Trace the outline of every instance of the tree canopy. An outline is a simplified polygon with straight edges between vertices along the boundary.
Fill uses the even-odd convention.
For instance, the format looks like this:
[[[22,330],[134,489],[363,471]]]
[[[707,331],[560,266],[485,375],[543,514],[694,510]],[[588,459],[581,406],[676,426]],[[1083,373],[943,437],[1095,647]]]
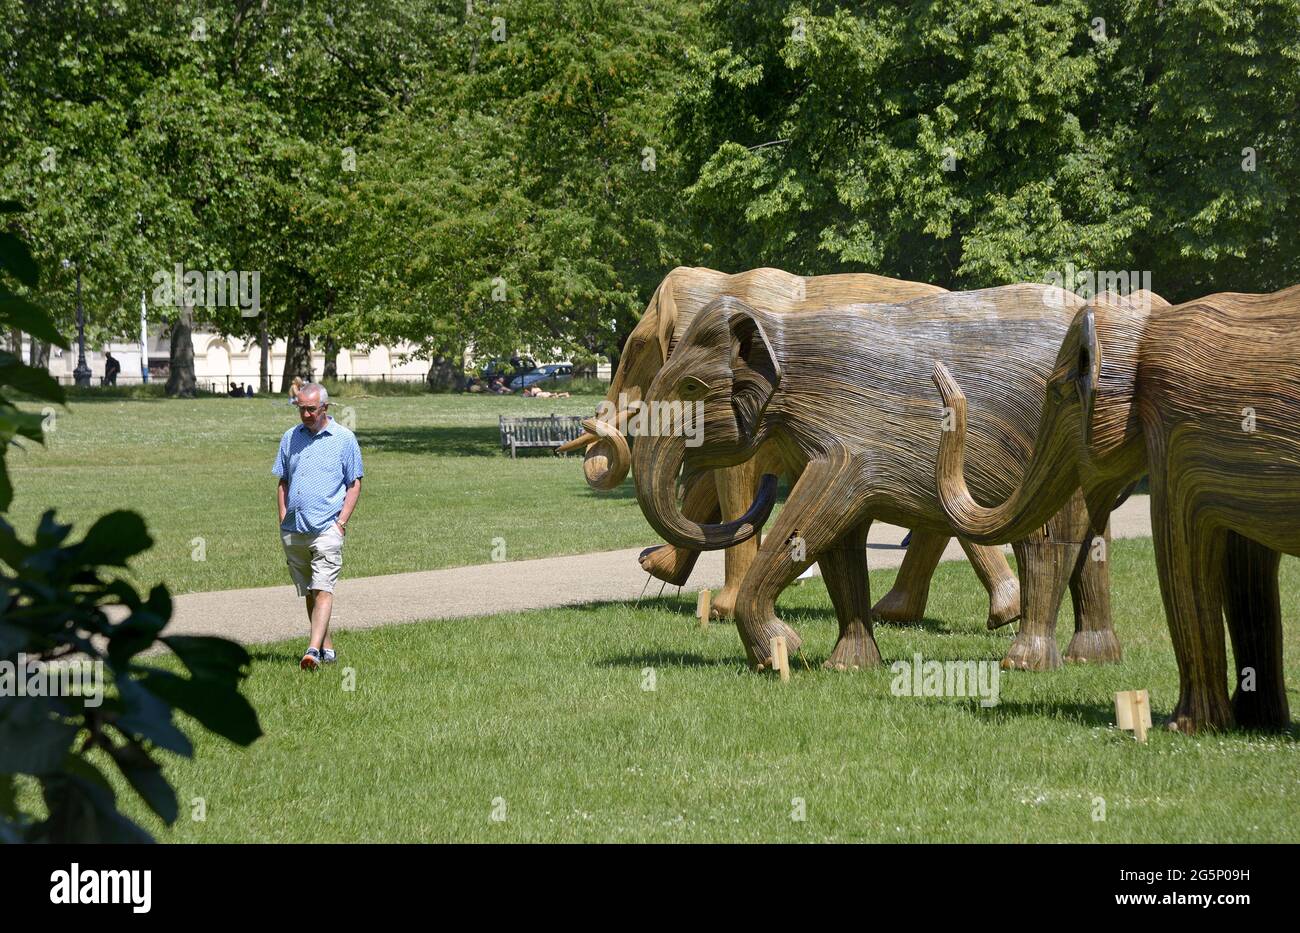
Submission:
[[[261,313],[182,303],[150,307],[153,320],[189,320],[226,334],[289,340],[292,367],[310,366],[309,347],[409,342],[425,357],[504,354],[528,346],[585,358],[616,353],[659,280],[677,263],[704,264],[731,271],[768,264],[807,274],[864,270],[962,288],[1038,279],[1063,268],[1152,270],[1154,288],[1175,301],[1217,290],[1271,291],[1300,279],[1300,251],[1292,222],[1299,182],[1300,0],[1095,0],[945,0],[941,2],[692,4],[679,0],[414,0],[235,2],[202,12],[133,0],[0,1],[0,136],[13,156],[0,167],[0,194],[27,208],[15,221],[45,273],[42,291],[62,333],[72,333],[76,274],[81,271],[91,342],[136,333],[139,297],[160,270],[245,270],[260,274]]]

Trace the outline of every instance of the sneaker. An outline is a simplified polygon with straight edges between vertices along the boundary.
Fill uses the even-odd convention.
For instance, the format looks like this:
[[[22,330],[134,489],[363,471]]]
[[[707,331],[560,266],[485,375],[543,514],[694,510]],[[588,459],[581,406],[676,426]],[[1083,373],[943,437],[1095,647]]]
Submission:
[[[331,648],[322,648],[321,660],[323,664],[331,664],[336,663],[336,651]]]
[[[321,663],[321,657],[318,649],[313,647],[309,647],[303,656],[300,662],[300,669],[306,671],[314,671],[318,669]]]

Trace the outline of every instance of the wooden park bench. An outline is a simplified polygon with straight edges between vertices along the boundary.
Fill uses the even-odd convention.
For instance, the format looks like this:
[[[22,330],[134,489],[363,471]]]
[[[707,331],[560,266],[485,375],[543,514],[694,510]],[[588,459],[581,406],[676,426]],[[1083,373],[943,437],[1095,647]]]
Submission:
[[[548,417],[515,417],[499,416],[500,439],[502,450],[509,449],[513,460],[516,456],[517,450],[523,448],[556,448],[568,441],[576,438],[583,433],[580,416],[558,416],[553,414]]]

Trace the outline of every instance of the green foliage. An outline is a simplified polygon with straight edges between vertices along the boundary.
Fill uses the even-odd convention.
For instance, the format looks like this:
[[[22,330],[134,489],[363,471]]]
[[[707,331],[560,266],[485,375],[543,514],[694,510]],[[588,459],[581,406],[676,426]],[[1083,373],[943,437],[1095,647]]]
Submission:
[[[15,394],[58,403],[63,402],[63,391],[48,373],[26,367],[14,354],[0,351],[0,513],[8,509],[13,493],[4,456],[10,444],[22,437],[42,442],[44,412],[20,411],[9,398]],[[67,347],[42,308],[13,291],[5,278],[0,278],[0,326],[7,328],[17,327],[60,346]],[[34,288],[39,280],[39,268],[27,243],[15,232],[0,228],[0,270],[7,271],[20,287]],[[12,201],[0,201],[0,223],[7,223],[21,213],[21,205]]]
[[[225,639],[161,635],[172,613],[169,591],[159,584],[143,599],[128,582],[104,574],[152,546],[142,518],[133,512],[117,511],[98,518],[79,543],[66,544],[72,526],[57,523],[52,510],[44,512],[31,543],[21,540],[7,521],[0,519],[0,765],[0,842],[149,842],[148,834],[117,811],[113,786],[88,756],[93,749],[105,754],[158,818],[170,825],[179,813],[176,797],[155,756],[158,749],[189,757],[191,742],[173,721],[173,709],[181,710],[212,731],[244,746],[262,734],[254,711],[237,690],[251,659],[242,647]],[[18,435],[43,443],[46,412],[23,411],[0,393],[0,511],[8,510],[13,494],[5,462],[10,444]],[[46,372],[26,367],[13,355],[0,352],[0,391],[11,390],[55,404],[64,401],[63,391]],[[0,326],[20,326],[35,336],[65,346],[42,308],[13,294],[0,278]],[[39,284],[39,266],[20,235],[0,230],[0,268],[29,289]],[[41,789],[47,816],[38,820],[18,807],[16,775],[33,775]],[[92,684],[82,680],[73,693],[48,688],[53,662],[92,674]],[[174,652],[191,676],[140,663],[139,656],[159,643]],[[0,216],[17,215],[20,205],[0,201]],[[45,686],[31,692],[24,686],[34,677]],[[110,610],[123,616],[114,623]]]
[[[221,638],[161,635],[171,615],[171,599],[165,586],[156,586],[144,600],[126,582],[102,578],[101,567],[120,567],[153,544],[140,517],[131,512],[113,512],[100,518],[77,544],[64,544],[72,527],[56,523],[52,510],[43,516],[32,544],[22,542],[7,522],[0,521],[0,559],[15,572],[0,574],[0,659],[15,666],[15,678],[28,677],[25,660],[101,666],[102,685],[115,689],[112,696],[97,695],[93,685],[74,696],[0,695],[0,782],[12,787],[15,774],[33,775],[40,783],[48,817],[36,822],[0,798],[0,831],[7,841],[50,842],[149,842],[146,833],[117,812],[112,786],[87,755],[93,748],[105,753],[154,814],[169,826],[177,817],[178,803],[155,755],[160,749],[189,758],[193,745],[173,720],[173,707],[184,712],[215,733],[245,747],[262,734],[255,712],[237,688],[251,659],[242,646]],[[158,642],[170,649],[186,667],[189,677],[138,660]],[[114,624],[105,611],[111,607],[125,609],[125,618]]]
[[[426,356],[499,355],[530,347],[536,356],[615,354],[656,284],[676,263],[702,263],[731,271],[771,264],[808,274],[861,269],[963,288],[1039,279],[1062,269],[1150,269],[1156,289],[1174,300],[1221,289],[1270,290],[1300,279],[1300,239],[1289,234],[1300,184],[1300,0],[912,0],[856,5],[827,2],[709,3],[701,13],[684,0],[368,0],[358,3],[239,4],[208,10],[124,0],[110,4],[0,1],[0,138],[15,155],[0,168],[0,193],[32,205],[20,226],[48,275],[42,285],[62,334],[70,333],[76,272],[81,269],[91,343],[135,331],[139,296],[159,269],[236,269],[261,272],[262,317],[243,317],[236,308],[194,308],[197,323],[226,334],[350,346],[407,343]],[[161,306],[149,315],[167,321],[182,312]]]
[[[675,109],[674,125],[694,180],[687,192],[714,265],[737,268],[762,262],[808,273],[860,269],[952,286],[977,287],[1042,278],[1069,263],[1091,269],[1153,269],[1156,289],[1173,299],[1228,288],[1268,290],[1296,280],[1296,238],[1283,236],[1285,213],[1297,198],[1296,133],[1300,7],[1294,0],[1256,0],[1226,6],[1211,0],[1169,0],[1161,5],[1073,0],[945,0],[881,4],[855,11],[837,4],[711,4],[705,15],[710,40],[692,54],[695,69]],[[1258,171],[1242,172],[1242,148],[1258,149]]]
[[[504,355],[527,344],[563,355],[615,352],[664,273],[676,263],[689,237],[677,197],[680,161],[662,135],[666,114],[682,69],[679,39],[694,28],[685,4],[661,1],[638,4],[513,0],[484,6],[461,26],[471,49],[442,79],[385,124],[359,159],[347,253],[356,259],[358,285],[338,332],[356,337],[369,333],[409,341],[429,353],[456,352],[472,342],[479,354]]]
[[[1300,282],[1300,238],[1293,233],[1300,197],[1300,3],[1295,0],[1167,0],[1162,9],[1143,3],[1132,8],[1128,43],[1121,43],[1115,73],[1133,84],[1134,127],[1118,157],[1134,167],[1134,186],[1151,212],[1151,220],[1131,244],[1134,256],[1189,297],[1216,291],[1272,291]]]

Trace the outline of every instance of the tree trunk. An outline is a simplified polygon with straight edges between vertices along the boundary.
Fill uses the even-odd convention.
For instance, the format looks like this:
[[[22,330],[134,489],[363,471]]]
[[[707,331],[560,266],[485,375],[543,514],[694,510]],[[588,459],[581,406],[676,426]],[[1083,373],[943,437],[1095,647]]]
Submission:
[[[313,381],[310,336],[306,328],[312,318],[309,303],[300,301],[292,321],[287,341],[285,362],[280,393],[287,393],[291,387],[294,376],[300,376],[306,382]]]
[[[192,333],[193,314],[190,305],[183,305],[176,320],[171,326],[170,341],[170,362],[166,391],[167,397],[178,398],[194,398],[196,394],[196,385]]]
[[[269,356],[269,339],[266,327],[266,315],[260,315],[260,324],[259,342],[260,350],[260,379],[259,392],[264,395],[270,393]]]
[[[430,390],[437,392],[454,391],[459,392],[464,390],[467,382],[463,369],[463,353],[458,353],[450,357],[441,355],[435,357],[426,377],[426,381]]]
[[[339,349],[337,342],[334,337],[330,336],[325,338],[324,345],[324,365],[322,378],[327,379],[337,380],[338,376],[337,371],[337,360]]]

